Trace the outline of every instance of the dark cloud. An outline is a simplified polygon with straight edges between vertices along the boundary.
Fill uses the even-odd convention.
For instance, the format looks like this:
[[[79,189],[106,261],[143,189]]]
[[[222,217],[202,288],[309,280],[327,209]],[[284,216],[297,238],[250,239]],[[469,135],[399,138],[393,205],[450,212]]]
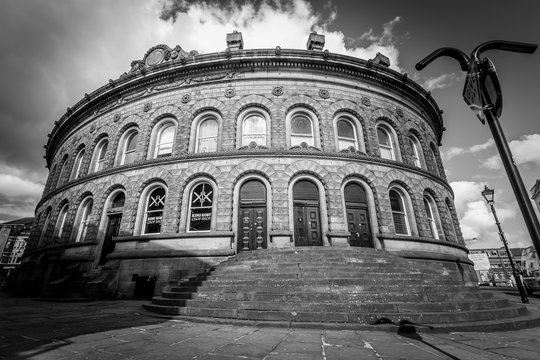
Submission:
[[[217,0],[170,0],[165,2],[161,11],[160,18],[165,21],[172,20],[174,23],[180,13],[187,13],[192,5],[204,5],[217,7],[226,12],[231,12],[235,8],[241,7],[245,5],[249,5],[253,6],[256,12],[260,9],[261,5],[265,4],[274,9],[279,8],[289,8],[293,5],[293,0],[231,0],[227,1]]]

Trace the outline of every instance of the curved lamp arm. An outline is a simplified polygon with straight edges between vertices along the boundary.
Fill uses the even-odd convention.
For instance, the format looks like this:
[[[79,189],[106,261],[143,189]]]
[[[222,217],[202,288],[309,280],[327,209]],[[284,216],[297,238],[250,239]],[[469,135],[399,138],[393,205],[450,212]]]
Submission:
[[[441,56],[448,56],[453,58],[459,62],[460,66],[463,71],[468,71],[470,61],[468,56],[462,51],[458,49],[450,47],[444,47],[434,51],[416,64],[416,70],[420,71],[426,67],[430,63],[437,58]]]

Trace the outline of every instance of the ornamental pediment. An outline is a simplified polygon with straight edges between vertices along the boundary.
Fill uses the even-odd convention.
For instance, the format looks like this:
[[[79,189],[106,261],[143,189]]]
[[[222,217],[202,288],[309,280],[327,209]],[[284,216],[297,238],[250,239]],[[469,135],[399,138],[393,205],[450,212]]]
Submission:
[[[153,47],[148,50],[144,56],[142,60],[135,60],[131,62],[131,68],[129,72],[131,73],[166,62],[173,61],[178,61],[185,62],[188,57],[198,55],[198,52],[192,49],[189,53],[184,50],[178,45],[173,49],[166,45],[161,44]]]

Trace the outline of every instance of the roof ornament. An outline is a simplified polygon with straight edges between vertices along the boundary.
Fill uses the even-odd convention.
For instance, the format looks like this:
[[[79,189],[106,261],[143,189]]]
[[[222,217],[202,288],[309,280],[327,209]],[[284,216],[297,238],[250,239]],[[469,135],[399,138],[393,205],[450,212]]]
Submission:
[[[144,56],[142,60],[135,60],[131,62],[131,67],[129,74],[139,71],[144,73],[147,68],[167,62],[180,60],[183,65],[188,57],[194,57],[199,54],[197,51],[193,50],[188,53],[178,45],[173,50],[168,45],[160,44],[149,49]]]
[[[231,51],[238,50],[242,50],[244,47],[242,33],[237,31],[238,30],[235,30],[231,33],[226,34],[226,38],[227,46]]]
[[[315,50],[322,51],[324,47],[325,43],[325,37],[326,36],[322,35],[316,33],[318,32],[314,31],[309,35],[306,45],[307,50]]]

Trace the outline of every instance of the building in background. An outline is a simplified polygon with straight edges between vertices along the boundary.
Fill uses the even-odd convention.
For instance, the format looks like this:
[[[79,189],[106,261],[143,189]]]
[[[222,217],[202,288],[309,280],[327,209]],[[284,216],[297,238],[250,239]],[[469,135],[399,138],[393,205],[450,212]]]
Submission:
[[[512,270],[506,250],[503,247],[499,248],[493,248],[475,249],[469,250],[469,257],[475,264],[475,269],[479,283],[490,283],[496,286],[504,286],[513,284],[509,280],[513,281]],[[527,266],[538,268],[538,260],[535,265],[531,265],[535,256],[534,247],[531,246],[527,248],[511,248],[510,250],[516,269],[520,274],[527,275]]]
[[[28,217],[10,221],[2,224],[0,224],[0,289],[6,284],[6,280],[17,266],[20,265],[22,257],[24,253],[32,224],[34,219],[33,217]]]
[[[530,246],[522,249],[521,258],[522,265],[522,269],[526,272],[524,275],[529,276],[533,276],[540,277],[540,264],[539,259],[534,246]]]

